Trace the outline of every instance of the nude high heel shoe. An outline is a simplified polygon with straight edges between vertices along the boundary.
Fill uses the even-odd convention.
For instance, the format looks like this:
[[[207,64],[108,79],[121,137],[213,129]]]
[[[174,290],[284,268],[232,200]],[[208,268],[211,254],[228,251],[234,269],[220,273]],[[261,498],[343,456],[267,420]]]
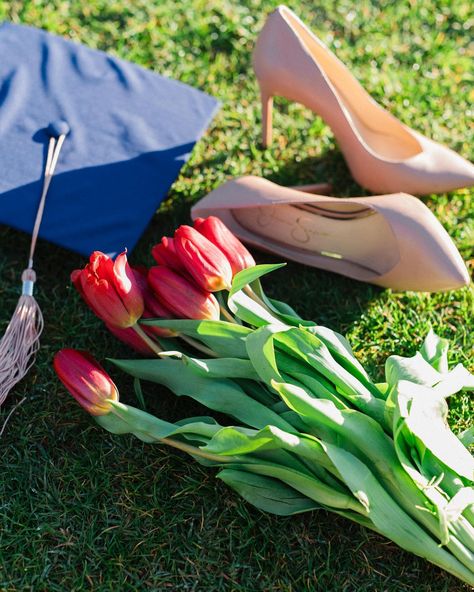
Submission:
[[[375,102],[344,65],[302,22],[289,8],[280,5],[268,18],[257,40],[253,56],[254,69],[260,86],[262,103],[263,145],[268,146],[272,141],[272,99],[275,94],[303,104],[321,116],[332,129],[353,176],[359,184],[374,192],[387,193],[402,191],[419,195],[448,191],[474,185],[474,166],[455,152],[410,129]]]
[[[219,217],[235,235],[248,244],[298,262],[399,291],[408,290],[433,292],[460,288],[469,283],[470,279],[465,264],[450,237],[429,209],[417,198],[402,193],[388,195],[343,199],[318,195],[280,186],[259,177],[247,176],[225,183],[197,203],[191,210],[192,219],[214,215]]]

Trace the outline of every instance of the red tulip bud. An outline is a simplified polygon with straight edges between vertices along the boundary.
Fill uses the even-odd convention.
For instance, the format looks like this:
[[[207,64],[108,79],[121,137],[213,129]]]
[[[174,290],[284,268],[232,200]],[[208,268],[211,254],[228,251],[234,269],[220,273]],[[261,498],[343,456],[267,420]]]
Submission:
[[[212,292],[224,289],[230,289],[232,280],[232,270],[229,262],[221,250],[195,229],[186,225],[182,225],[176,231],[174,237],[175,248],[186,270],[204,290]]]
[[[108,414],[113,409],[109,401],[118,401],[119,395],[117,388],[111,378],[94,358],[86,352],[70,349],[62,349],[54,356],[54,368],[59,378],[66,388],[86,411],[95,416]]]
[[[164,266],[153,267],[149,270],[148,279],[150,285],[153,291],[162,303],[179,318],[219,320],[219,305],[214,295],[201,289],[179,274]]]
[[[184,271],[185,268],[176,251],[174,239],[169,237],[163,236],[161,242],[153,246],[151,253],[158,265],[164,265],[172,269],[179,271]]]
[[[132,267],[138,284],[142,293],[144,299],[145,309],[141,318],[160,318],[164,319],[171,318],[174,316],[172,312],[165,307],[157,298],[149,286],[147,277],[148,271],[146,267],[142,266]],[[177,332],[165,328],[142,325],[143,330],[151,336],[162,337],[173,337],[177,335]]]
[[[111,258],[97,250],[91,254],[89,263],[81,270],[72,271],[71,279],[86,302],[97,316],[109,324],[120,327],[128,327],[134,325],[143,314],[144,306],[143,298],[133,272],[128,264],[125,252],[119,255],[114,262]]]
[[[197,218],[194,222],[194,228],[221,250],[227,258],[231,266],[234,275],[244,269],[255,266],[255,261],[250,253],[240,241],[226,226],[220,219],[214,216],[210,216],[205,219],[201,218]]]

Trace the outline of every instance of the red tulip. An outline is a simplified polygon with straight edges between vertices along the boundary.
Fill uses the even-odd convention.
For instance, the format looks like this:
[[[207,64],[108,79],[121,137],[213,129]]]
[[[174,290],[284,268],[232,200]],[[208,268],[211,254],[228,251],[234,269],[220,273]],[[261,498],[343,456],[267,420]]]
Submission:
[[[161,242],[153,246],[151,253],[158,265],[164,265],[172,269],[179,271],[184,271],[185,268],[176,251],[174,239],[169,237],[163,236]]]
[[[66,388],[85,410],[95,416],[108,414],[112,408],[109,400],[118,401],[119,395],[117,388],[111,378],[100,365],[89,353],[71,349],[62,349],[54,356],[54,368],[59,378]]]
[[[224,289],[230,289],[232,280],[232,270],[229,262],[223,252],[199,232],[190,226],[182,225],[176,231],[174,237],[174,242],[176,251],[187,271],[201,288],[209,292],[218,291]]]
[[[132,327],[122,328],[106,324],[107,329],[117,338],[137,352],[145,356],[154,355],[156,354],[149,345],[140,336]]]
[[[164,319],[171,318],[174,316],[172,312],[165,307],[157,298],[149,286],[147,277],[148,271],[146,267],[142,266],[132,267],[138,284],[143,296],[145,308],[143,313],[142,318],[160,318]],[[177,335],[176,332],[165,328],[143,325],[142,327],[145,332],[152,336],[163,337],[173,337]]]
[[[126,252],[120,254],[114,261],[103,253],[96,251],[91,254],[89,263],[81,270],[72,271],[71,279],[86,302],[97,316],[107,323],[119,327],[129,327],[135,324],[142,315],[144,310],[144,300],[134,274],[127,261]]]
[[[250,253],[240,241],[226,226],[220,219],[214,216],[210,216],[205,219],[201,218],[197,218],[194,222],[194,228],[221,250],[227,258],[231,266],[234,275],[244,269],[255,266],[255,261]]]
[[[164,266],[153,267],[149,270],[148,279],[150,285],[153,291],[162,303],[179,318],[219,320],[219,305],[214,295],[201,289],[179,274]]]

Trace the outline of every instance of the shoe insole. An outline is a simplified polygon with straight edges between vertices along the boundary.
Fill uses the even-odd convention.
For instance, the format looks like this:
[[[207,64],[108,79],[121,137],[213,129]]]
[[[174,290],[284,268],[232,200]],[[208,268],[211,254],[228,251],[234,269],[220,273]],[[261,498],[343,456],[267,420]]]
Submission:
[[[382,216],[370,208],[355,204],[332,204],[301,204],[296,206],[287,204],[233,209],[232,214],[239,224],[256,235],[264,238],[268,244],[274,243],[299,250],[303,250],[333,260],[335,272],[340,260],[379,275],[386,273],[398,262],[399,255],[395,239],[389,224]]]
[[[367,145],[379,156],[392,160],[403,160],[414,156],[420,152],[421,148],[416,140],[409,135],[402,127],[399,123],[377,105],[372,104],[371,107],[372,114],[374,110],[379,111],[376,121],[372,124],[366,113],[362,115],[360,107],[353,107],[350,101],[345,98],[344,93],[340,88],[336,86],[340,100],[349,114],[353,123],[359,134]]]
[[[418,141],[399,121],[374,101],[344,65],[326,48],[317,42],[314,37],[289,13],[286,18],[297,32],[316,61],[330,80],[336,90],[340,100],[349,114],[353,125],[366,144],[373,152],[382,157],[393,160],[402,160],[414,156],[422,151]]]

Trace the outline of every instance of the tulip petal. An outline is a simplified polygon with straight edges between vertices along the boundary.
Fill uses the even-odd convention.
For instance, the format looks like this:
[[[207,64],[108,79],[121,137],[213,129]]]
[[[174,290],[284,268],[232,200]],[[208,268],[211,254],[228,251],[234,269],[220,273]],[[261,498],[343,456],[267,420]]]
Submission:
[[[132,325],[142,316],[144,309],[144,300],[140,289],[136,281],[135,276],[127,260],[126,253],[124,252],[117,256],[113,266],[114,282],[114,286],[125,307],[134,321],[129,323]]]
[[[152,249],[151,253],[156,262],[160,265],[164,265],[178,271],[184,271],[185,268],[177,253],[175,243],[173,238],[164,236],[161,240],[161,242],[155,245]]]
[[[181,260],[187,271],[194,279],[201,288],[208,291],[218,291],[224,289],[230,289],[232,278],[232,270],[229,262],[221,250],[217,247],[204,236],[194,229],[186,225],[182,225],[175,231],[175,242],[176,250]]]
[[[90,276],[83,285],[86,297],[86,301],[90,302],[93,310],[101,319],[110,324],[125,327],[134,324],[135,320],[130,323],[130,316],[128,312],[113,286],[111,286],[109,281],[103,279],[99,280]]]
[[[203,291],[181,275],[164,266],[157,266],[150,269],[148,277],[151,288],[159,300],[164,304],[166,308],[172,311],[176,317],[195,319],[210,319],[218,320],[220,315],[219,309],[219,305],[216,299],[211,293]]]
[[[54,357],[54,368],[60,380],[71,394],[87,412],[93,415],[104,415],[111,411],[110,401],[118,401],[118,390],[109,376],[98,362],[89,353],[71,349],[62,349]]]
[[[132,270],[134,273],[136,281],[141,291],[144,301],[145,309],[142,316],[145,318],[171,318],[173,315],[155,296],[148,283],[147,274],[148,276],[148,269],[143,266],[138,267],[133,267]]]
[[[129,327],[135,324],[142,315],[144,310],[144,305],[142,293],[136,281],[134,273],[128,264],[125,252],[119,255],[114,263],[110,257],[99,251],[95,251],[91,254],[89,262],[83,270],[74,270],[71,275],[72,282],[92,311],[107,324],[119,327]]]
[[[194,221],[194,228],[222,251],[228,260],[231,266],[234,275],[244,269],[255,266],[255,260],[247,249],[240,241],[227,227],[220,219],[214,216],[210,216],[206,219],[198,218]]]

